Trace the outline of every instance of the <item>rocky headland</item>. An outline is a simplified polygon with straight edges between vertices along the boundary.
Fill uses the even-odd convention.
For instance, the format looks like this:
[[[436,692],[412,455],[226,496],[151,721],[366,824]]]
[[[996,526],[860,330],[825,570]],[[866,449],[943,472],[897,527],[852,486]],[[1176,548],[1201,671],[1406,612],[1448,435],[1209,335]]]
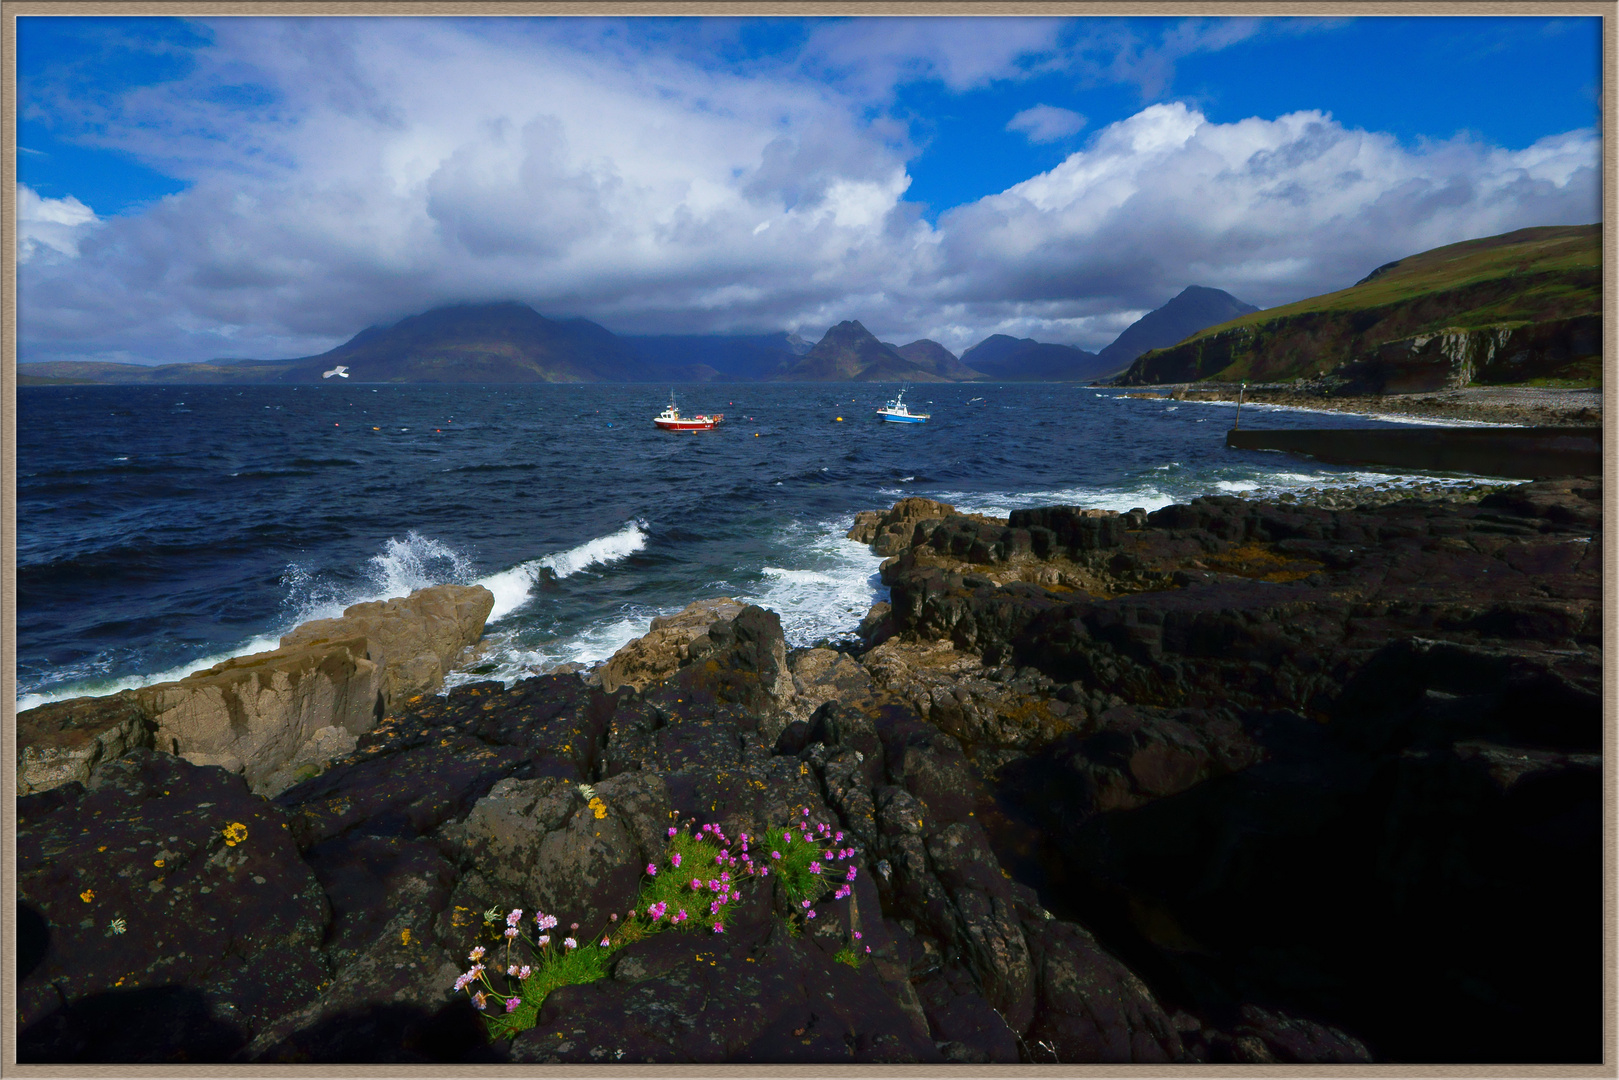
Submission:
[[[1536,482],[1444,500],[1389,496],[1339,508],[1208,498],[1147,513],[1048,507],[991,519],[918,498],[858,516],[849,535],[881,553],[889,596],[840,647],[788,650],[774,613],[724,598],[696,602],[594,670],[432,692],[490,610],[479,595],[434,591],[290,634],[281,649],[144,691],[45,706],[18,717],[19,1060],[26,1062],[916,1062],[1598,1062],[1602,1055],[1601,490],[1596,480]],[[616,940],[598,978],[552,990],[524,1030],[493,1039],[457,980],[475,943],[497,949],[507,907],[549,912],[586,941],[620,932],[672,830],[693,823],[757,837],[801,817],[837,829],[855,872],[807,918],[769,878],[738,888],[724,934],[669,929]]]

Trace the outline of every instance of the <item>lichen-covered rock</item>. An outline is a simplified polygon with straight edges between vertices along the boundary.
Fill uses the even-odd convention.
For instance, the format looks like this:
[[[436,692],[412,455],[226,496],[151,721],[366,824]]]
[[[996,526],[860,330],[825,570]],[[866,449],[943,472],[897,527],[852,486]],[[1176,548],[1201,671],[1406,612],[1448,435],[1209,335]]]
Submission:
[[[746,606],[730,597],[694,601],[677,614],[654,617],[647,634],[626,643],[600,669],[601,688],[610,693],[624,686],[642,690],[673,675],[688,658],[691,641],[705,634],[715,621],[733,619]]]
[[[660,860],[667,840],[662,834],[672,818],[663,778],[653,773],[625,772],[587,789],[553,777],[527,781],[508,778],[497,783],[463,820],[445,828],[440,835],[460,849],[463,866],[463,892],[473,908],[535,905],[564,922],[593,927],[607,924],[609,913],[629,910],[647,864]]]
[[[74,699],[51,703],[17,714],[17,793],[25,796],[72,782],[88,784],[96,768],[136,748],[153,746],[153,724],[132,690],[104,697]]]
[[[17,884],[20,901],[42,917],[49,936],[44,958],[18,985],[19,1059],[26,1061],[223,1061],[236,1052],[254,1030],[310,1002],[331,976],[322,946],[330,909],[315,876],[299,856],[281,810],[251,795],[240,780],[216,768],[195,766],[172,756],[139,749],[101,768],[91,789],[74,783],[19,802]]]
[[[1182,1060],[1184,1050],[1177,1029],[1143,982],[1114,957],[1106,953],[1083,928],[1062,920],[1034,920],[1027,922],[1030,952],[1038,971],[1037,1009],[1026,1039],[1032,1044],[1049,1048],[1053,1057],[1036,1060],[1066,1063],[1161,1063]]]

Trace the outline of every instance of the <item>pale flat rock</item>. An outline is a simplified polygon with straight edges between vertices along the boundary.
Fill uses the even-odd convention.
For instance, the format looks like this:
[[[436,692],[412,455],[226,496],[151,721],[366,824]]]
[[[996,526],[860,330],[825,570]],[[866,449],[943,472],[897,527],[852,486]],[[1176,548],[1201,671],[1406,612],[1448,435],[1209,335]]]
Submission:
[[[625,685],[640,691],[674,674],[689,656],[691,643],[706,634],[714,622],[734,619],[746,605],[732,598],[722,597],[694,602],[678,613],[654,618],[647,634],[628,643],[619,649],[600,670],[601,686],[610,694]]]

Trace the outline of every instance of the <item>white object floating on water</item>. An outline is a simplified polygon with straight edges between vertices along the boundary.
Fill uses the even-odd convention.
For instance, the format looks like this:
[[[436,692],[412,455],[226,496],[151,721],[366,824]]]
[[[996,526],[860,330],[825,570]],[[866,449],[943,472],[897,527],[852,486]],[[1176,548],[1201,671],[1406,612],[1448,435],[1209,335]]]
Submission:
[[[335,375],[346,379],[350,377],[346,365],[336,365],[334,368],[323,373],[323,378],[329,378]]]

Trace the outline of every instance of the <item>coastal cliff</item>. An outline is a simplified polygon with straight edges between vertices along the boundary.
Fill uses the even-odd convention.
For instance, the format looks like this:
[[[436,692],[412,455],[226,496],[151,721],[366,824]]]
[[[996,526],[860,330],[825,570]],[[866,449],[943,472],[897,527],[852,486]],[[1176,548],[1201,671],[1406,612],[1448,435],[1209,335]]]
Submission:
[[[442,696],[395,693],[348,753],[267,801],[225,769],[173,755],[111,701],[98,758],[79,775],[18,800],[21,1061],[492,1062],[1138,1062],[1593,1061],[1601,1059],[1601,491],[1591,480],[1524,484],[1463,502],[1389,498],[1338,509],[1210,497],[1148,513],[1047,506],[994,519],[921,498],[857,516],[849,536],[875,547],[890,594],[841,647],[787,650],[775,613],[733,601],[701,601],[592,672],[463,685]],[[619,935],[678,827],[760,837],[785,822],[826,822],[849,852],[848,880],[800,907],[770,878],[738,888],[724,933],[657,928],[626,944]],[[492,1041],[467,996],[451,990],[473,944],[497,948],[510,907],[546,910],[602,956],[601,976],[561,986]],[[320,639],[362,660],[339,626]],[[45,712],[23,715],[24,745]]]

